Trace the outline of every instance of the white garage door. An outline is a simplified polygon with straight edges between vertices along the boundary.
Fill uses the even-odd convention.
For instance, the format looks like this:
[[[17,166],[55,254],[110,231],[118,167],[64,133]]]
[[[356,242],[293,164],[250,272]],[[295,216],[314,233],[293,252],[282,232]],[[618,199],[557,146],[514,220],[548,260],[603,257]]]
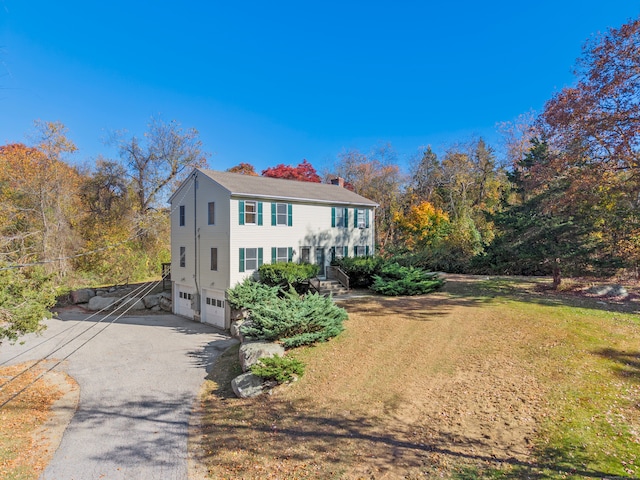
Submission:
[[[194,317],[194,312],[191,307],[192,307],[192,300],[195,294],[191,288],[183,286],[176,284],[175,287],[176,291],[175,300],[175,304],[174,313],[178,315],[184,316],[193,319]]]
[[[225,300],[223,294],[204,290],[203,301],[203,311],[202,322],[216,326],[223,329],[225,328]]]

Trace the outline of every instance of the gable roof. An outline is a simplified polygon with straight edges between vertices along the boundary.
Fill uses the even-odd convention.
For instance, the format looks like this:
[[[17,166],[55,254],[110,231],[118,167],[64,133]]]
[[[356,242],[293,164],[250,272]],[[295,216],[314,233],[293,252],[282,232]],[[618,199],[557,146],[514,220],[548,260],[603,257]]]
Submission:
[[[319,202],[323,203],[356,205],[378,207],[377,203],[340,186],[334,185],[257,176],[251,176],[234,173],[210,170],[196,169],[227,190],[233,196],[242,196],[262,198]]]

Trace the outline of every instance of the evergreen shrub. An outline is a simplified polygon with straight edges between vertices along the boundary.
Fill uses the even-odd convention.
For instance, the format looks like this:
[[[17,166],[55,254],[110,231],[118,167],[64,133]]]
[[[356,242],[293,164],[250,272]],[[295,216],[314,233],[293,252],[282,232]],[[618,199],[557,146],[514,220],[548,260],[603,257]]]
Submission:
[[[258,303],[253,303],[250,309],[249,321],[240,327],[243,336],[254,339],[260,339],[270,341],[280,341],[286,349],[325,341],[339,334],[344,328],[342,324],[347,317],[346,311],[342,308],[336,306],[332,299],[315,294],[308,294],[300,297],[292,288],[281,297]]]
[[[235,309],[241,309],[243,308],[252,309],[264,304],[273,302],[277,300],[279,291],[279,287],[269,286],[249,278],[232,288],[227,290],[227,300],[231,307]]]
[[[385,260],[380,257],[345,257],[343,258],[334,260],[332,264],[341,268],[349,277],[349,283],[351,288],[367,288],[373,283],[374,275],[379,274]]]
[[[261,359],[250,368],[252,373],[266,380],[272,380],[281,384],[293,381],[295,377],[301,377],[304,373],[304,363],[292,357],[287,357],[276,356]]]
[[[284,288],[291,284],[297,291],[302,291],[302,284],[306,281],[316,276],[319,271],[319,266],[306,263],[296,263],[290,262],[288,263],[280,263],[264,264],[259,267],[258,273],[261,282],[271,286],[278,286]]]
[[[382,267],[380,275],[374,275],[374,281],[370,288],[374,291],[381,294],[393,296],[410,295],[417,295],[429,293],[442,287],[444,280],[438,277],[438,273],[428,272],[420,268],[402,266],[397,263],[391,263]]]

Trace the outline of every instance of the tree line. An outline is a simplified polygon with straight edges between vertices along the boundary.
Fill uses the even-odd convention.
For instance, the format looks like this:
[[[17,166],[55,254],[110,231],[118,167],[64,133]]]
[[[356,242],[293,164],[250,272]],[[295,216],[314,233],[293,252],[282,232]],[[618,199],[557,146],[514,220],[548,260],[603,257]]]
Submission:
[[[318,173],[306,159],[296,166],[280,164],[263,170],[260,175],[318,182],[337,176],[344,178],[346,187],[380,204],[376,217],[377,251],[384,256],[402,257],[404,261],[435,270],[455,272],[553,275],[556,287],[564,275],[608,275],[623,269],[637,273],[640,256],[640,56],[640,18],[592,38],[584,46],[575,71],[576,82],[553,95],[538,115],[529,113],[501,126],[507,149],[499,159],[494,148],[480,138],[451,145],[439,155],[426,146],[403,173],[390,144],[365,153],[355,150],[342,151],[328,171]],[[116,159],[99,158],[89,167],[69,161],[77,149],[60,122],[36,122],[38,135],[31,145],[16,143],[0,146],[0,280],[3,290],[0,300],[0,320],[14,318],[22,298],[55,290],[45,286],[128,282],[158,276],[161,263],[170,261],[169,213],[165,200],[193,167],[209,167],[197,130],[184,128],[178,123],[152,119],[144,136],[119,135],[111,140],[119,152]],[[251,163],[242,163],[228,170],[248,175],[258,175]]]

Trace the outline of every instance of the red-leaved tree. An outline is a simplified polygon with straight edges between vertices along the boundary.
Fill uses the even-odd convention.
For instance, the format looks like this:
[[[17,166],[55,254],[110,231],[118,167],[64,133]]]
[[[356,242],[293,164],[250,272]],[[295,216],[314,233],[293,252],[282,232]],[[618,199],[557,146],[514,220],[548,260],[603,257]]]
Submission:
[[[275,167],[268,168],[262,171],[262,176],[276,178],[288,179],[302,181],[320,183],[321,179],[312,165],[305,159],[296,167],[280,164]]]

